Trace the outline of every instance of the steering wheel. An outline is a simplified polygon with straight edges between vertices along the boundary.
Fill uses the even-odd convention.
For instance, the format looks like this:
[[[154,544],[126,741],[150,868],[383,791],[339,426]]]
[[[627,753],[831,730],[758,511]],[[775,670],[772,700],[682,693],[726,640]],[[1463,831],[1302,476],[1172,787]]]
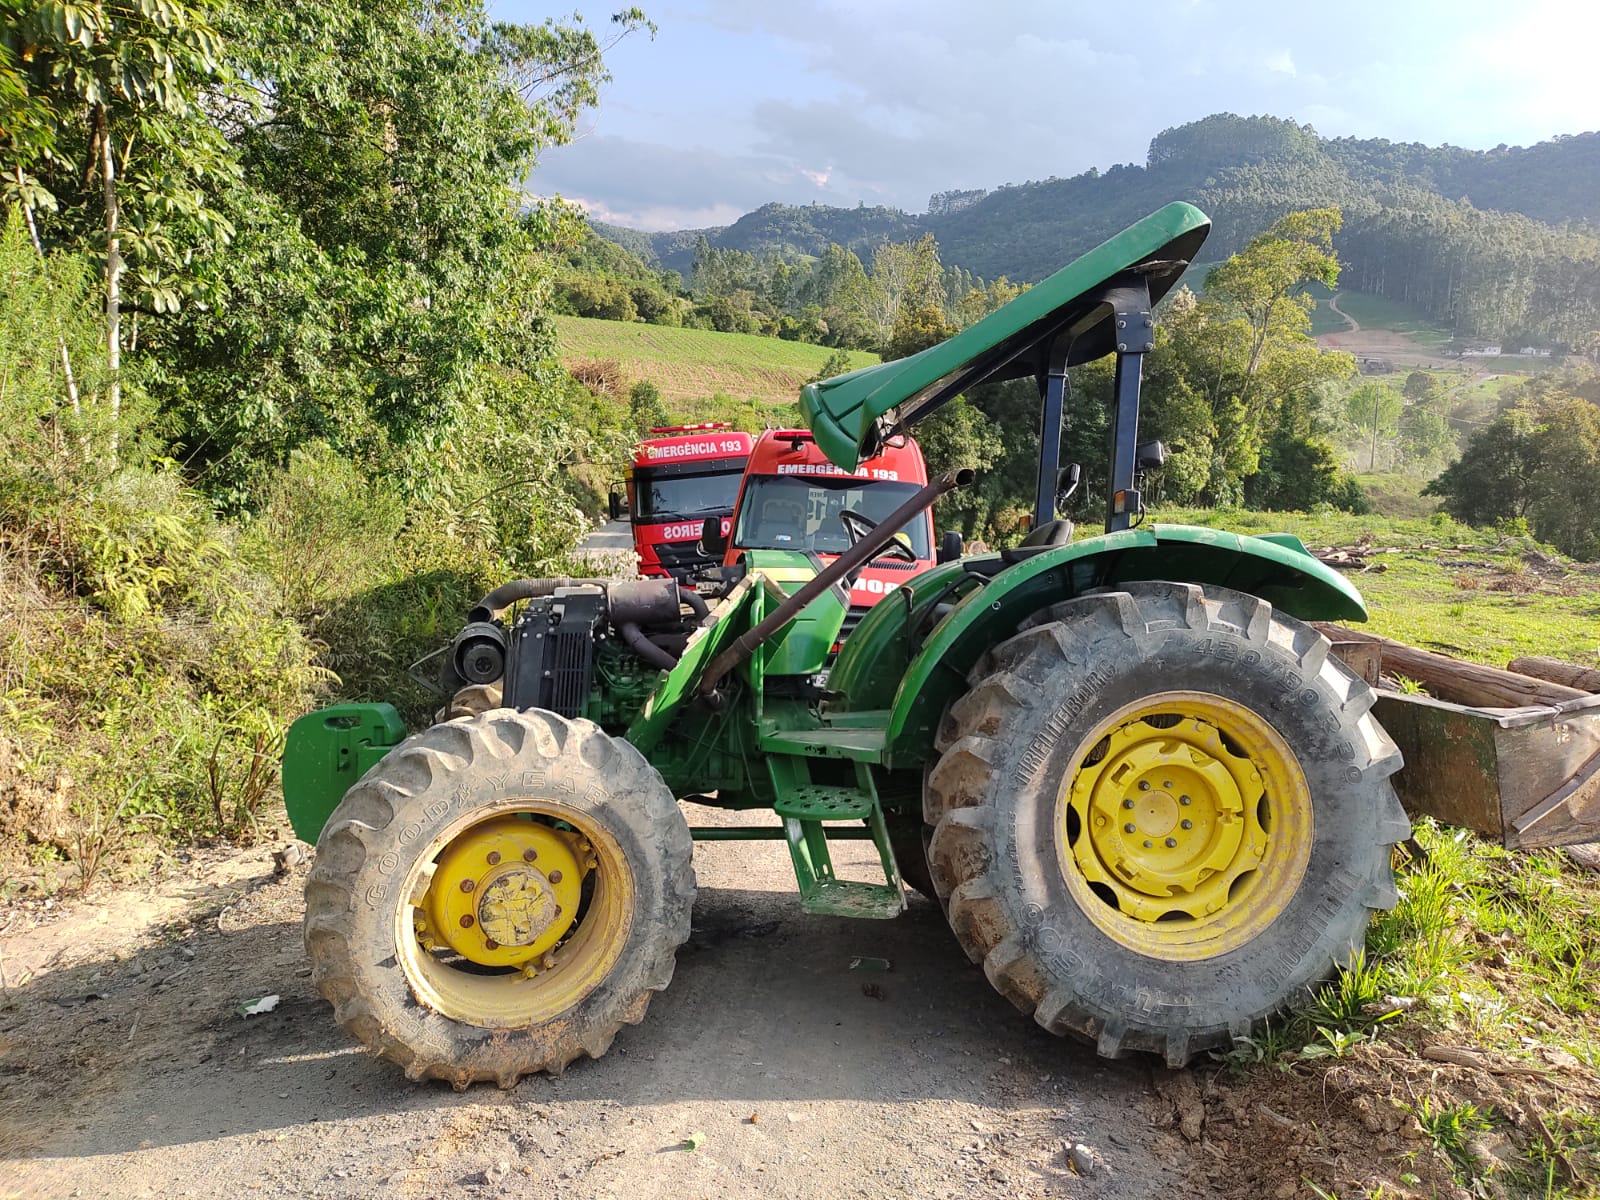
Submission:
[[[841,525],[845,528],[848,540],[852,547],[877,528],[879,523],[868,518],[854,510],[844,509],[838,515]],[[912,563],[916,562],[916,555],[904,533],[900,533],[879,551],[878,558]]]
[[[844,509],[837,514],[840,524],[844,527],[850,547],[854,546],[866,537],[877,526],[876,522],[851,509]]]

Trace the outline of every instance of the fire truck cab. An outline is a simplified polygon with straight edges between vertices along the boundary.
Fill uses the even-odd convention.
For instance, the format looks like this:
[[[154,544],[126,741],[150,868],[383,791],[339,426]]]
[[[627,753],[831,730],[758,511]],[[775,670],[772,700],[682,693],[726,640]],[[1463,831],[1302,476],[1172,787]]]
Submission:
[[[626,518],[631,520],[634,546],[642,576],[675,577],[681,582],[693,573],[716,564],[717,560],[702,554],[698,548],[705,522],[727,525],[755,439],[724,422],[651,428],[650,436],[636,446],[625,479]],[[611,494],[611,517],[624,519],[624,496]]]
[[[927,482],[927,472],[919,447],[911,437],[895,438],[877,456],[863,460],[854,472],[846,472],[828,461],[807,429],[784,429],[762,432],[751,452],[723,553],[724,566],[737,566],[748,550],[795,551],[812,559],[818,569],[837,558],[852,542],[840,514],[852,511],[875,523],[890,515]],[[925,510],[904,527],[906,558],[884,557],[872,561],[853,579],[846,629],[852,628],[864,611],[908,580],[935,565],[932,516]],[[707,549],[713,549],[719,539],[707,538]]]

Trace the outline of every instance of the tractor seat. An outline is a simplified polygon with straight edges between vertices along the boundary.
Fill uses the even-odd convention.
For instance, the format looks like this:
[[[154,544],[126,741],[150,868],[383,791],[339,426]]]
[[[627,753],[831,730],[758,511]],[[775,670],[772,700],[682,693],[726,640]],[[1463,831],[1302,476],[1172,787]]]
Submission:
[[[1014,564],[1050,549],[1070,544],[1074,530],[1074,524],[1071,520],[1057,519],[1040,526],[1030,532],[1018,546],[1000,551],[1002,560],[1008,564]]]

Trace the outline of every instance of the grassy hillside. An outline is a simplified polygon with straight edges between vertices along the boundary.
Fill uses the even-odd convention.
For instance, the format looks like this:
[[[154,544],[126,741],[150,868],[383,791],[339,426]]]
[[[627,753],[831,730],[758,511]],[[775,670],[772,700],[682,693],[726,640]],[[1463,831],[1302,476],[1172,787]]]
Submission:
[[[614,359],[630,381],[647,380],[655,384],[673,411],[718,393],[739,399],[753,399],[765,405],[795,404],[801,385],[817,374],[834,351],[828,348],[769,337],[572,317],[555,317],[562,362],[569,364],[584,359]],[[876,355],[857,351],[849,354],[852,369],[880,361]]]

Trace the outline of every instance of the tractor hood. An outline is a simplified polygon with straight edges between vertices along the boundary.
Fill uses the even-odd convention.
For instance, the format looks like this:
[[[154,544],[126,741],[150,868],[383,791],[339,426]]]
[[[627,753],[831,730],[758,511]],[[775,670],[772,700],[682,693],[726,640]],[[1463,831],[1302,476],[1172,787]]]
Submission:
[[[984,383],[1043,375],[1055,339],[1066,333],[1072,342],[1068,366],[1096,359],[1117,349],[1111,312],[1102,294],[1120,278],[1140,274],[1147,280],[1152,304],[1162,298],[1178,281],[1209,233],[1210,219],[1190,204],[1172,203],[1119,233],[956,336],[907,358],[870,367],[805,386],[800,406],[817,443],[829,460],[845,470],[854,470],[859,461],[878,452],[884,441],[919,421],[968,388]]]

